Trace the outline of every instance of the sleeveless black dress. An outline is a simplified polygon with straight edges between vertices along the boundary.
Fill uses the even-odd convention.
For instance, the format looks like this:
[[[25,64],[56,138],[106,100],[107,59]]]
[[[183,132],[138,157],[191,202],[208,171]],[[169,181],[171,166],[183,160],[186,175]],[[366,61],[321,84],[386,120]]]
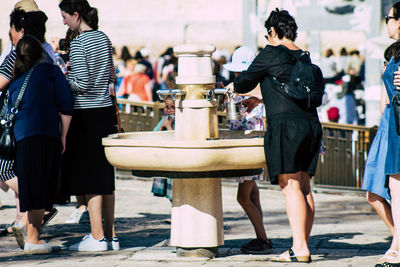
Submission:
[[[269,176],[272,184],[278,184],[277,175],[295,173],[299,171],[304,171],[313,176],[315,172],[318,161],[322,137],[322,128],[319,121],[316,109],[309,110],[294,102],[280,89],[272,79],[272,77],[276,77],[278,81],[283,82],[289,81],[292,70],[296,61],[296,57],[302,53],[302,50],[290,50],[286,47],[282,45],[278,46],[273,46],[267,45],[256,57],[248,69],[235,79],[235,92],[242,93],[246,93],[250,91],[259,83],[261,83],[261,90],[266,111],[267,123],[267,131],[264,138],[264,147]]]

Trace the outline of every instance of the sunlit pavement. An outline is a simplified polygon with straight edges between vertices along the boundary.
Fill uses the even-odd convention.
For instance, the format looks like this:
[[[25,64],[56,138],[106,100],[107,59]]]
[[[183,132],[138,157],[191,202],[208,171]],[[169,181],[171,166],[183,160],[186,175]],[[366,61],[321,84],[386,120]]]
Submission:
[[[254,232],[248,219],[236,200],[237,183],[233,182],[223,182],[223,196],[225,245],[219,248],[219,256],[215,259],[176,257],[175,248],[166,246],[168,242],[170,225],[168,223],[171,205],[168,199],[153,196],[151,192],[152,180],[117,179],[116,184],[116,229],[121,245],[121,251],[114,251],[90,253],[72,252],[65,250],[55,254],[27,256],[18,247],[13,236],[0,237],[0,266],[144,266],[288,266],[294,264],[269,262],[271,255],[248,255],[240,254],[240,246],[254,237]],[[361,195],[315,193],[316,215],[310,243],[313,262],[309,264],[295,264],[295,266],[373,266],[390,245],[390,233]],[[281,253],[291,245],[291,235],[286,214],[283,194],[276,187],[260,188],[260,195],[268,237],[273,241],[275,253]],[[59,213],[42,232],[42,238],[55,245],[66,247],[76,242],[90,230],[89,224],[64,224],[65,219],[73,212],[75,202],[69,205],[57,207]],[[0,211],[0,228],[11,222],[15,216],[15,204],[13,194],[0,192],[0,199],[3,205]]]

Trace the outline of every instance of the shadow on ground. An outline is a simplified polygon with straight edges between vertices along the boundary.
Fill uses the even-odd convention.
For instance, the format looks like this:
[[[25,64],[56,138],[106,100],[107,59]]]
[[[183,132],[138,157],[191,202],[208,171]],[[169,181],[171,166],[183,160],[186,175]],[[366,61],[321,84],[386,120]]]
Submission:
[[[340,233],[317,235],[311,236],[309,243],[312,255],[318,254],[322,257],[316,261],[329,260],[334,260],[346,258],[352,258],[353,256],[352,251],[359,256],[362,249],[362,256],[374,256],[383,254],[385,250],[383,248],[390,247],[391,239],[387,238],[387,242],[378,242],[367,244],[352,244],[348,243],[344,240],[353,238],[358,235],[363,234],[358,232],[352,233]],[[273,245],[275,254],[279,254],[282,253],[291,247],[292,243],[292,238],[272,238]],[[244,244],[250,241],[252,239],[234,239],[232,240],[225,240],[225,244],[221,247],[232,248],[239,248]],[[229,251],[227,255],[228,256],[241,254],[239,249]]]
[[[167,214],[160,214],[138,213],[140,217],[130,218],[116,218],[115,225],[117,231],[117,235],[120,241],[121,249],[139,247],[151,247],[169,238],[170,234],[170,225],[166,221],[171,217]],[[90,231],[90,224],[55,224],[47,226],[41,235],[41,239],[47,240],[51,243],[57,243],[66,248],[74,243],[79,241],[82,237]],[[75,252],[71,252],[63,249],[60,253],[55,253],[47,255],[25,255],[20,252],[20,254],[7,257],[0,257],[0,262],[31,261],[39,260],[44,261],[47,259],[53,258],[76,257],[76,258],[98,255],[121,253],[133,253],[129,251],[109,252],[87,252],[83,253]]]

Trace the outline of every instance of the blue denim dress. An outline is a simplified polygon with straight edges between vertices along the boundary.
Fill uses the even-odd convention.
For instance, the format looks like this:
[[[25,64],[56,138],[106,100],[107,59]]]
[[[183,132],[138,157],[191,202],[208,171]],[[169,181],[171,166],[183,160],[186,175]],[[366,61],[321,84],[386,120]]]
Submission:
[[[379,127],[371,146],[369,151],[367,160],[365,168],[364,176],[362,185],[362,189],[369,191],[378,195],[390,201],[390,195],[387,188],[385,187],[386,175],[385,169],[388,146],[388,123],[390,108],[387,106],[384,111],[382,117]]]
[[[386,181],[387,175],[390,175],[400,173],[400,137],[396,131],[396,126],[394,118],[394,113],[392,102],[385,109],[377,132],[369,151],[364,174],[362,189],[367,190],[384,198],[390,200],[390,196]],[[383,79],[389,99],[390,101],[397,92],[393,83],[394,75],[394,71],[397,70],[400,61],[395,61],[392,57],[383,75]]]
[[[400,173],[400,136],[397,134],[395,121],[394,114],[393,104],[391,102],[389,106],[388,125],[388,145],[386,161],[385,169],[386,175],[392,175]],[[400,59],[396,61],[392,58],[387,66],[385,73],[383,75],[383,81],[384,81],[389,100],[391,100],[394,95],[398,93],[395,89],[395,86],[393,85],[394,73],[397,70],[400,63]]]

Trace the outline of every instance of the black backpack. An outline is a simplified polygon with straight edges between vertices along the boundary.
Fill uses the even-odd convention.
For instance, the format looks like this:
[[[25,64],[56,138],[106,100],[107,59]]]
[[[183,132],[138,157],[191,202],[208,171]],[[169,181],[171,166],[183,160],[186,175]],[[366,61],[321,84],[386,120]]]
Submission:
[[[310,56],[309,52],[305,51],[298,57],[291,74],[289,82],[279,82],[276,77],[272,77],[274,81],[278,82],[280,88],[297,104],[302,107],[306,107],[307,110],[318,107],[322,104],[322,100],[324,93],[325,85],[321,69],[316,65],[311,62]]]

